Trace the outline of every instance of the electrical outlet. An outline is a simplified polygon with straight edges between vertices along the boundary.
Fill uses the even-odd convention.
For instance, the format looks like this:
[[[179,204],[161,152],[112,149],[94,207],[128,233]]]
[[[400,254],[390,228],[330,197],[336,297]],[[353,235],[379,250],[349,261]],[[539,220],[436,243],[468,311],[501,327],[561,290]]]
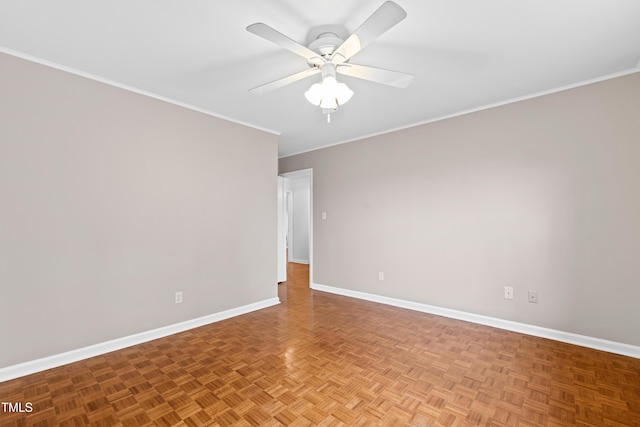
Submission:
[[[528,290],[528,302],[531,303],[538,303],[538,295],[537,291]]]
[[[384,279],[384,274],[383,272],[379,272],[378,277],[380,281],[383,281]]]
[[[504,298],[507,299],[513,299],[514,297],[514,291],[513,287],[504,286]]]
[[[182,291],[179,291],[175,292],[175,303],[178,304],[182,303]]]

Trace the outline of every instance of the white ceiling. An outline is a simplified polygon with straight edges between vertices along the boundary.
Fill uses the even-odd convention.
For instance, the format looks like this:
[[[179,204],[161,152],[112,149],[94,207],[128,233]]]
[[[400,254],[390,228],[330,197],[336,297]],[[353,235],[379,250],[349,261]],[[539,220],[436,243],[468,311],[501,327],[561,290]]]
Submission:
[[[4,0],[0,2],[0,50],[130,88],[229,119],[278,133],[281,157],[441,118],[486,106],[628,72],[637,71],[640,58],[640,0],[457,0],[395,0],[408,12],[408,17],[352,58],[353,63],[413,73],[416,77],[408,89],[398,89],[339,75],[355,92],[352,100],[333,115],[329,125],[319,108],[308,103],[302,93],[320,77],[316,76],[264,95],[250,95],[248,89],[306,69],[306,60],[244,30],[251,23],[263,22],[306,46],[310,29],[322,25],[342,25],[350,34],[382,4],[384,0],[327,0],[312,2],[293,0],[105,0]]]

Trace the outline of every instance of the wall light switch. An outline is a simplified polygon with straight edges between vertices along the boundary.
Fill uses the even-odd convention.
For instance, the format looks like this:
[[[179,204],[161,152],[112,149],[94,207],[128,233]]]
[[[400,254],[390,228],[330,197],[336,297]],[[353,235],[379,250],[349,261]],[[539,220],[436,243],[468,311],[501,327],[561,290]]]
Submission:
[[[322,212],[321,217],[322,220],[326,220],[327,216],[327,213],[326,212]]]

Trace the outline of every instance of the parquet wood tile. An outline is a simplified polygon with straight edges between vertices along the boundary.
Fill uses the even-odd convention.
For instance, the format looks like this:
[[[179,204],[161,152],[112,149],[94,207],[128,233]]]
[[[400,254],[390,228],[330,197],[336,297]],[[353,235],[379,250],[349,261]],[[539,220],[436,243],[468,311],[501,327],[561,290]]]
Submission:
[[[309,290],[307,265],[290,264],[289,281],[279,285],[280,305],[90,359],[0,384],[0,402],[32,402],[32,413],[0,412],[0,426],[362,426],[640,426],[640,360],[473,324]]]

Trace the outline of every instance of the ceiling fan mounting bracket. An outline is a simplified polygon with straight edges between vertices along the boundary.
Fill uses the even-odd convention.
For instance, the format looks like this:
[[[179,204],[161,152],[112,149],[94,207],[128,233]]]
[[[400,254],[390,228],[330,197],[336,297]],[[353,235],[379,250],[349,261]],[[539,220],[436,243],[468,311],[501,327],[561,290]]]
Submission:
[[[344,40],[339,37],[339,36],[332,32],[324,32],[319,34],[315,40],[309,44],[308,48],[314,51],[319,53],[323,58],[329,59],[332,54],[336,49],[336,48],[344,43]]]

